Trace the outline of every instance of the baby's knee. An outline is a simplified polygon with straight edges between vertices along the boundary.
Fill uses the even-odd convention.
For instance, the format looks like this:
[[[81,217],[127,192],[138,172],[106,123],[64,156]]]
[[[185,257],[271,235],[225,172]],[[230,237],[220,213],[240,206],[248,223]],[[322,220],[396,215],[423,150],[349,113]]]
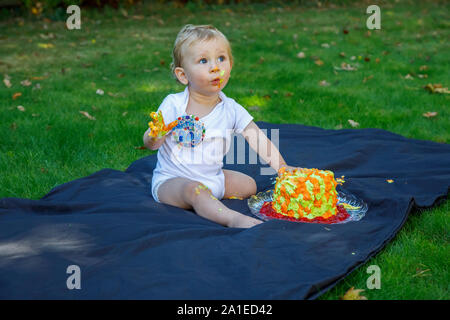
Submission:
[[[210,193],[210,189],[200,182],[196,181],[192,181],[192,182],[187,183],[184,189],[185,196],[191,204],[193,203],[201,192],[206,192]]]
[[[257,185],[255,180],[251,177],[249,177],[248,188],[249,196],[254,195],[256,194],[257,190]]]

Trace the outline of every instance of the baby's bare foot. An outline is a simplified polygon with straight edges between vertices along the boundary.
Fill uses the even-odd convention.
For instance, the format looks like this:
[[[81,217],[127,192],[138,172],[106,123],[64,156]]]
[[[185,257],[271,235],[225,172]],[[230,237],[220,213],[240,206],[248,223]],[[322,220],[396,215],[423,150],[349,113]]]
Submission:
[[[263,221],[247,216],[236,211],[234,211],[234,213],[228,225],[228,227],[241,228],[250,228],[263,222]]]

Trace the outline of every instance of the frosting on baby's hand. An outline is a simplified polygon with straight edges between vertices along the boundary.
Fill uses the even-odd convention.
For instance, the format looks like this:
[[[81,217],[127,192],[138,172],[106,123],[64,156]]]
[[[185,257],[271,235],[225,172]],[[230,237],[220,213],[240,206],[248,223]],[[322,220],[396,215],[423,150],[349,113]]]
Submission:
[[[164,136],[169,132],[177,125],[178,121],[176,120],[167,125],[166,126],[160,109],[158,113],[154,112],[150,112],[150,116],[152,119],[152,121],[148,123],[149,126],[151,130],[148,135],[154,138],[160,138]]]

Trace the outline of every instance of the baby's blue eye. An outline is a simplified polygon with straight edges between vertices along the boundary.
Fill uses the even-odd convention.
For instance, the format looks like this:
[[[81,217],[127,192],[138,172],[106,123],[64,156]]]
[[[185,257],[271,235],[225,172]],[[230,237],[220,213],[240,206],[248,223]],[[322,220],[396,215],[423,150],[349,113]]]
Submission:
[[[202,63],[206,63],[208,61],[204,58],[203,58],[198,62]],[[205,62],[202,62],[203,61]]]
[[[219,59],[220,62],[222,62],[226,59],[225,58],[224,56],[220,56]]]

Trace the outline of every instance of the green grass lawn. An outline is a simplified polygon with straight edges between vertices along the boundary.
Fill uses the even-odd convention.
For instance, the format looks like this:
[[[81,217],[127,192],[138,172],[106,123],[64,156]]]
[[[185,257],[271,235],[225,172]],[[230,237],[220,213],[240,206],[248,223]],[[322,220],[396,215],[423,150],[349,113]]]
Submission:
[[[40,198],[55,186],[93,173],[104,168],[124,170],[134,161],[155,152],[140,149],[151,111],[156,109],[167,94],[184,90],[170,75],[171,50],[176,34],[184,24],[214,24],[231,40],[235,62],[231,78],[224,92],[248,108],[256,120],[277,123],[297,123],[329,129],[352,128],[348,120],[358,121],[360,128],[380,128],[411,138],[450,143],[449,94],[431,94],[422,87],[429,83],[441,83],[445,88],[450,86],[449,59],[449,6],[441,3],[401,1],[397,3],[381,2],[381,30],[367,31],[365,10],[367,6],[350,4],[343,7],[290,7],[264,5],[211,7],[137,6],[126,11],[82,11],[82,30],[66,30],[64,21],[47,21],[42,18],[9,18],[3,15],[0,24],[0,77],[9,78],[10,88],[0,81],[0,197]],[[351,287],[366,289],[363,295],[370,299],[449,299],[449,237],[449,198],[443,204],[431,210],[413,212],[402,229],[386,248],[324,295],[322,299],[338,299]],[[366,290],[367,266],[377,264],[381,270],[381,290]],[[356,71],[335,71],[343,62],[355,67]],[[429,118],[422,116],[426,112],[437,112],[437,116]],[[80,111],[88,112],[95,120],[87,119]],[[19,83],[27,79],[32,83],[28,86]],[[103,95],[95,94],[98,89],[103,90]],[[296,57],[302,51],[306,58]],[[13,100],[14,93],[22,94]]]

